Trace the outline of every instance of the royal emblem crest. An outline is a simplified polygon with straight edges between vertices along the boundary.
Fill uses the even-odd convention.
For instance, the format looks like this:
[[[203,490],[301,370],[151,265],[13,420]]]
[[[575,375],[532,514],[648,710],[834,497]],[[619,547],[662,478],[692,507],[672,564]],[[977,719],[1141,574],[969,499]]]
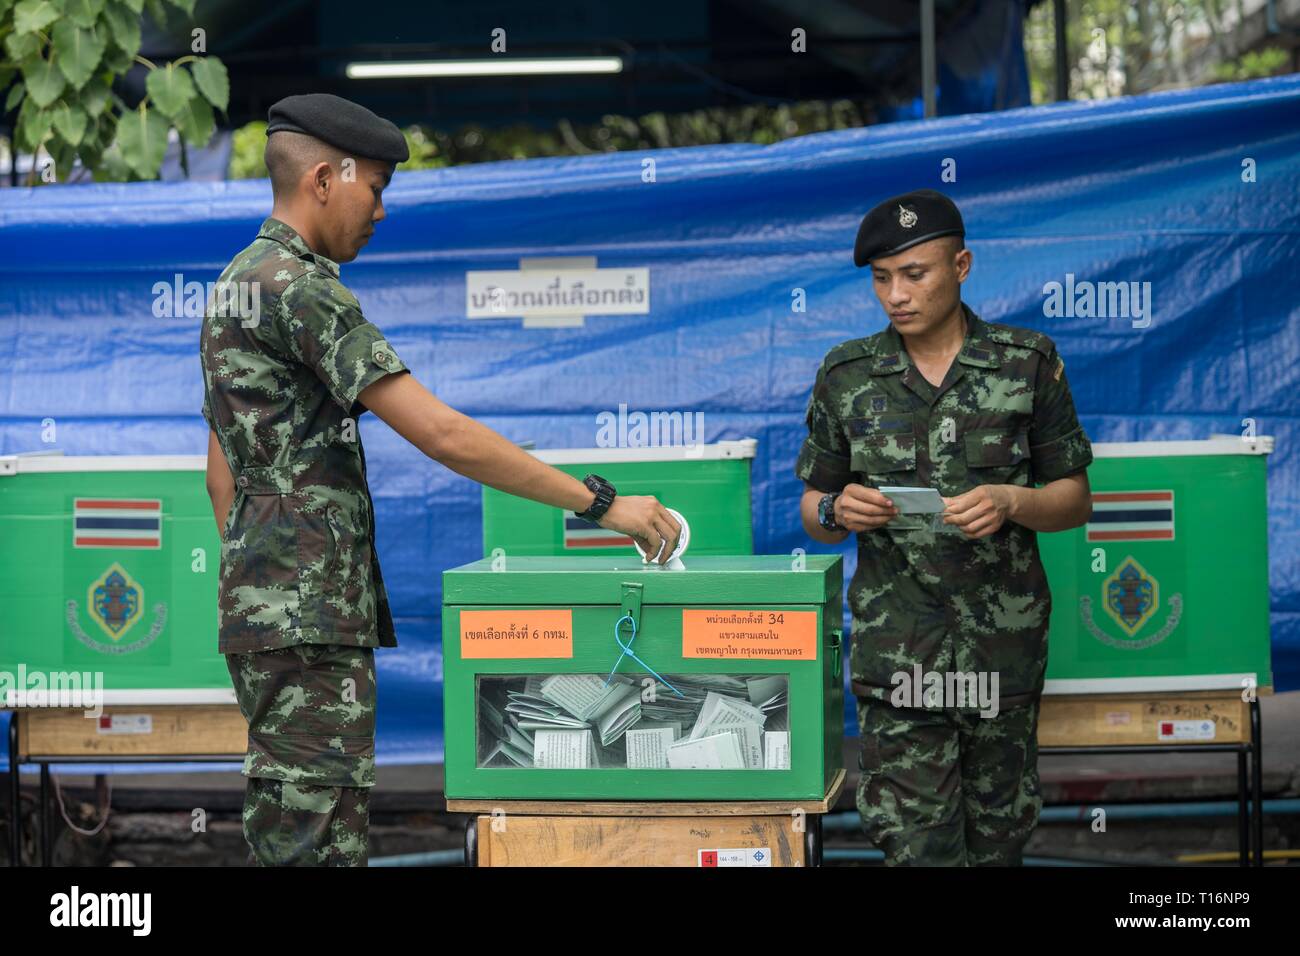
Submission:
[[[899,207],[899,216],[898,220],[901,227],[909,229],[915,226],[918,220],[917,214],[901,205]]]
[[[1159,582],[1130,556],[1126,558],[1103,584],[1103,602],[1106,612],[1132,637],[1157,611],[1159,604]]]
[[[91,611],[90,615],[112,641],[117,642],[140,619],[144,598],[143,589],[118,562],[114,562],[100,577],[90,584],[87,596],[87,604]]]

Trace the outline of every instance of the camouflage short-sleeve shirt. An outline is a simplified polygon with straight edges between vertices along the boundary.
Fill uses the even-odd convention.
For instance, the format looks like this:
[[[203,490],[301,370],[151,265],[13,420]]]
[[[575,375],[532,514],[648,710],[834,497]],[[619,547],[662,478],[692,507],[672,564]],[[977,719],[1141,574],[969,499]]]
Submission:
[[[842,343],[828,352],[818,372],[807,410],[808,435],[796,462],[795,474],[816,489],[837,493],[847,485],[936,487],[943,496],[954,496],[986,484],[1035,485],[1080,472],[1092,462],[1092,447],[1078,420],[1061,359],[1050,337],[1032,330],[984,322],[964,304],[967,339],[938,388],[921,376],[893,325],[875,335]],[[848,595],[853,616],[852,673],[858,692],[887,698],[899,672],[997,672],[1001,700],[1010,705],[1041,693],[1047,656],[1047,631],[1051,599],[1034,531],[1010,521],[982,540],[930,530],[919,517],[900,515],[883,528],[858,534],[858,564]]]
[[[357,300],[340,282],[337,263],[312,252],[297,231],[273,218],[266,219],[255,241],[232,260],[217,282],[203,321],[200,352],[205,388],[203,414],[218,439],[235,481],[235,497],[225,523],[219,578],[219,652],[244,653],[310,643],[396,647],[395,631],[374,543],[374,519],[357,419],[367,410],[357,397],[368,385],[389,374],[408,370],[378,328],[364,318]]]

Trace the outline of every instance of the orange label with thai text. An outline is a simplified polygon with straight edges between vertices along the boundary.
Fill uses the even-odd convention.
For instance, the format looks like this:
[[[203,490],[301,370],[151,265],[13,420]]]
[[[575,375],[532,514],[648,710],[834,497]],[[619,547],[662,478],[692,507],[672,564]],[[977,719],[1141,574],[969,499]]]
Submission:
[[[818,656],[817,611],[761,610],[728,609],[682,609],[683,658],[721,658],[799,660],[816,660]]]
[[[525,610],[487,610],[481,611],[461,610],[460,615],[460,633],[461,655],[463,659],[546,658],[573,658],[572,609],[529,609]]]

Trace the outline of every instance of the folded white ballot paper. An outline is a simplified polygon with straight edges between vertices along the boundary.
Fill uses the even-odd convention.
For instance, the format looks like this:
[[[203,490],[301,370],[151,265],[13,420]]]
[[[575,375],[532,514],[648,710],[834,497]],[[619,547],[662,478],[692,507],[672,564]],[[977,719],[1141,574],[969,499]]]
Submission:
[[[598,675],[557,674],[548,677],[541,683],[540,694],[543,699],[559,707],[578,720],[587,721],[601,718],[611,707],[616,707],[625,696],[630,685],[618,680],[608,683]]]
[[[589,730],[536,730],[534,741],[533,765],[540,768],[559,769],[576,769],[597,768],[599,764],[594,740]]]
[[[955,525],[948,524],[943,521],[942,513],[946,507],[938,490],[930,487],[881,486],[877,490],[891,500],[899,511],[899,517],[906,515],[929,515],[927,526],[930,530],[941,532],[962,533]],[[912,519],[924,521],[927,519]]]
[[[670,769],[745,769],[745,761],[739,736],[735,733],[723,732],[701,738],[678,741],[667,748],[667,760]]]
[[[763,769],[773,769],[786,770],[790,769],[790,759],[789,736],[788,732],[767,731],[763,735]]]
[[[676,739],[672,728],[665,726],[658,727],[639,727],[628,730],[624,736],[626,747],[626,764],[629,769],[668,769],[667,751]]]
[[[882,486],[876,489],[892,501],[901,514],[928,514],[943,511],[945,506],[937,489],[926,487]]]

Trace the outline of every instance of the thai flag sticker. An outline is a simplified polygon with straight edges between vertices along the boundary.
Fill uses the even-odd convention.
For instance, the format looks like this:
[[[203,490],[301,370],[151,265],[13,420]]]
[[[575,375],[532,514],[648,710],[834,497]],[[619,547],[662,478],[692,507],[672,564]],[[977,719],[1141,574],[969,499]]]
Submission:
[[[1092,492],[1093,509],[1086,527],[1086,540],[1090,542],[1151,541],[1174,541],[1174,495],[1171,490],[1156,491]]]
[[[566,515],[564,529],[564,548],[633,547],[634,543],[632,538],[624,533],[607,529],[581,518]]]
[[[74,548],[154,549],[161,549],[162,503],[160,499],[74,498]]]

